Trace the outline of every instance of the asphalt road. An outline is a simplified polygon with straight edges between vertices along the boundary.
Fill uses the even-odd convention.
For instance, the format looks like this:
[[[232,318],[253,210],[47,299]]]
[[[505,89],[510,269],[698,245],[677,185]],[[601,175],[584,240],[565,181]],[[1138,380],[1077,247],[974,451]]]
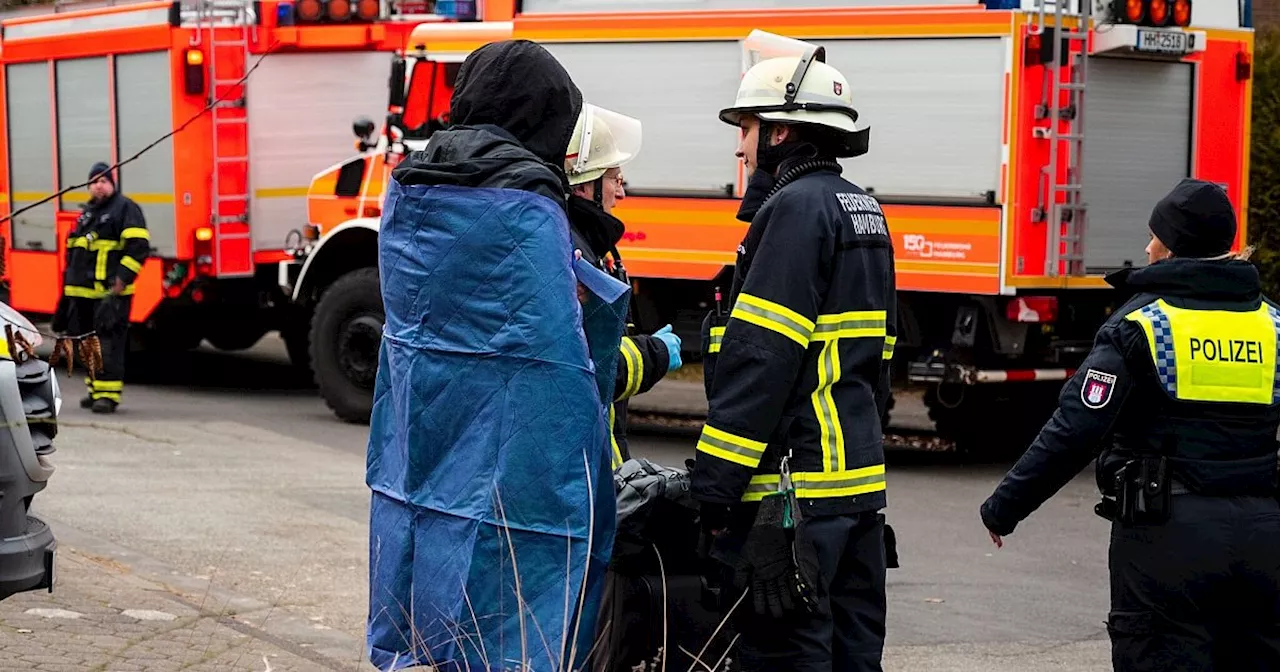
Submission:
[[[288,369],[282,344],[270,337],[249,353],[226,353],[204,350],[169,358],[131,372],[122,409],[114,416],[95,416],[77,407],[82,385],[64,377],[64,426],[54,459],[59,468],[47,490],[36,498],[36,512],[51,521],[63,542],[111,558],[139,574],[160,578],[229,612],[253,601],[272,605],[269,631],[345,661],[359,656],[366,613],[368,492],[363,482],[367,429],[334,419],[307,380]],[[903,568],[890,571],[887,670],[1093,670],[1110,668],[1104,622],[1107,606],[1106,523],[1092,514],[1094,492],[1089,472],[1081,475],[996,550],[977,518],[977,508],[1009,465],[965,463],[948,454],[900,451],[890,454],[889,520],[897,532]],[[667,464],[680,464],[693,450],[689,437],[635,436],[632,452]]]

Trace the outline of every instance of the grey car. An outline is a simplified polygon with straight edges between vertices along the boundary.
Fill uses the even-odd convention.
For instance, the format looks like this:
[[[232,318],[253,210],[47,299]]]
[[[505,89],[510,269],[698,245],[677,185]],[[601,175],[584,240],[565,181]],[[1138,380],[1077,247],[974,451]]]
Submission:
[[[57,430],[57,422],[62,400],[56,376],[49,364],[9,340],[5,327],[14,335],[20,334],[33,348],[40,345],[42,338],[32,323],[8,305],[0,302],[0,601],[20,592],[47,589],[52,592],[54,580],[54,561],[57,544],[49,525],[29,513],[33,497],[44,489],[55,469],[49,460]]]

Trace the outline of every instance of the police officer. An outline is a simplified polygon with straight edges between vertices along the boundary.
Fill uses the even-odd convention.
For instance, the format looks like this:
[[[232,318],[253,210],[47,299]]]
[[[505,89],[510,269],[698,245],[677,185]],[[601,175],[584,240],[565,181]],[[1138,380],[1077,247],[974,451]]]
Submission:
[[[583,258],[623,282],[629,282],[616,246],[625,232],[625,224],[611,214],[616,203],[625,197],[621,167],[633,159],[641,147],[641,124],[638,120],[586,103],[576,124],[567,152],[565,169],[571,188],[568,210],[572,243]],[[620,348],[615,386],[615,402],[611,409],[613,469],[630,458],[626,436],[628,399],[649,390],[668,373],[681,367],[681,341],[668,324],[651,336],[631,334],[623,336]],[[634,332],[634,325],[629,325],[628,332]]]
[[[121,401],[127,344],[127,333],[135,280],[150,252],[149,235],[142,211],[138,205],[118,191],[109,166],[100,162],[91,167],[88,187],[90,196],[66,243],[67,253],[63,292],[52,328],[57,332],[65,332],[75,336],[95,331],[102,345],[103,369],[93,380],[86,378],[88,393],[80,402],[81,408],[91,408],[94,413],[113,413]]]
[[[741,129],[738,155],[751,175],[737,218],[750,224],[737,258],[727,317],[713,313],[703,325],[709,410],[692,473],[692,495],[700,503],[703,533],[713,538],[711,556],[734,568],[722,574],[722,606],[743,600],[732,614],[740,636],[738,656],[744,670],[847,671],[880,670],[884,637],[886,557],[884,543],[885,470],[880,419],[889,395],[888,362],[896,336],[894,256],[886,220],[876,200],[845,179],[837,159],[865,154],[870,130],[858,127],[847,78],[825,62],[824,50],[757,31],[748,40],[748,49],[776,56],[759,61],[742,78],[735,105],[720,112],[720,119]],[[766,497],[790,490],[794,486],[796,527],[762,520]]]
[[[1061,393],[1060,405],[1031,446],[981,507],[981,518],[996,544],[1100,453],[1096,475],[1103,498],[1095,511],[1113,521],[1109,561],[1112,595],[1108,624],[1115,670],[1280,670],[1280,507],[1276,502],[1277,430],[1280,425],[1280,379],[1277,372],[1280,310],[1262,294],[1255,266],[1229,253],[1237,231],[1235,212],[1224,190],[1212,183],[1187,178],[1156,205],[1150,218],[1149,267],[1122,270],[1107,280],[1117,288],[1135,295],[1100,328],[1092,350]]]

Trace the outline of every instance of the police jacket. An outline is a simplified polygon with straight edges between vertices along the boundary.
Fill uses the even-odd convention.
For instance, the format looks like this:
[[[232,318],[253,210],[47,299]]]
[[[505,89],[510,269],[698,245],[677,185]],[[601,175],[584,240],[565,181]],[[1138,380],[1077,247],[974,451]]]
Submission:
[[[1277,353],[1280,311],[1262,295],[1257,269],[1248,262],[1236,260],[1212,261],[1174,258],[1144,268],[1123,271],[1107,278],[1114,287],[1133,295],[1099,330],[1092,350],[1062,390],[1059,407],[1031,445],[980,510],[985,525],[997,534],[1006,534],[1070,480],[1096,456],[1100,456],[1097,472],[1100,489],[1109,497],[1118,467],[1136,456],[1167,456],[1172,479],[1192,493],[1214,496],[1249,495],[1272,496],[1276,487],[1277,452],[1276,435],[1280,420]]]
[[[136,278],[150,252],[149,233],[140,207],[133,201],[117,192],[103,202],[86,204],[67,241],[67,262],[64,277],[64,294],[69,297],[90,298],[101,298],[106,296],[118,277],[125,285],[124,295],[133,295]]]
[[[612,465],[615,470],[630,458],[627,440],[627,410],[629,398],[649,390],[666,375],[670,357],[663,341],[651,336],[634,334],[634,325],[628,324],[628,333],[623,336],[618,354],[614,405],[610,408]],[[570,195],[568,205],[571,239],[575,249],[580,250],[584,259],[623,282],[628,282],[616,246],[624,232],[624,224],[593,202],[575,195]]]
[[[757,502],[778,487],[781,460],[789,455],[788,466],[801,508],[808,514],[856,513],[885,507],[885,474],[881,419],[889,394],[888,366],[896,336],[894,254],[886,221],[876,200],[843,178],[836,162],[811,159],[782,163],[777,180],[761,169],[754,173],[738,217],[751,222],[738,254],[727,315],[712,313],[704,323],[704,363],[709,405],[708,418],[698,443],[692,479],[693,497],[706,504]]]

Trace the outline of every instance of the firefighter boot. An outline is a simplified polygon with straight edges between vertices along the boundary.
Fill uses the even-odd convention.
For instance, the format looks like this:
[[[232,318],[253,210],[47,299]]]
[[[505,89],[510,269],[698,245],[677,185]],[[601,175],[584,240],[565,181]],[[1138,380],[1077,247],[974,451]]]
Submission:
[[[85,395],[79,402],[80,408],[85,409],[90,409],[94,403],[94,398],[90,395]]]
[[[92,412],[98,414],[105,414],[114,413],[118,405],[116,401],[106,398],[100,398],[93,401],[92,406]]]

